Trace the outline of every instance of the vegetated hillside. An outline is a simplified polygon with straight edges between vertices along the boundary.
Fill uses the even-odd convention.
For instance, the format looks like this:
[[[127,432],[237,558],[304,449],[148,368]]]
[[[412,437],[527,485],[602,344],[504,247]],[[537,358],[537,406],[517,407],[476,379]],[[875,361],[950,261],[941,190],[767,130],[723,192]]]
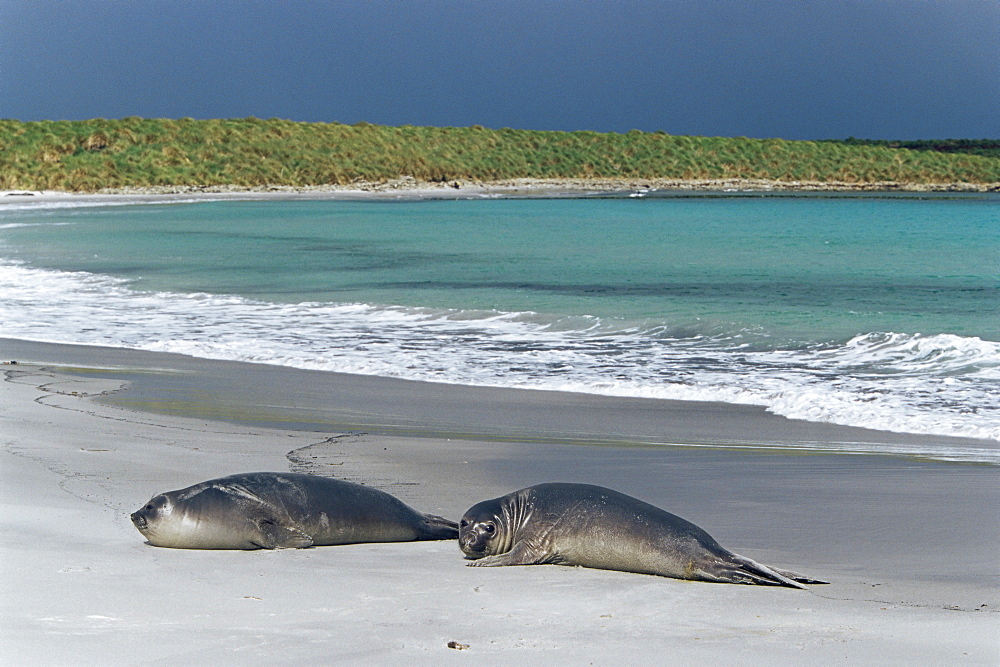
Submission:
[[[301,186],[382,181],[407,175],[425,181],[467,180],[490,181],[516,178],[673,179],[768,179],[778,181],[941,183],[1000,183],[1000,159],[823,142],[677,136],[636,131],[626,133],[564,132],[480,128],[394,127],[367,124],[303,123],[276,119],[182,120],[129,118],[114,120],[24,122],[0,119],[0,189],[47,189],[82,191],[135,186]]]
[[[1000,158],[1000,139],[954,139],[932,140],[883,140],[861,139],[850,137],[843,140],[823,140],[851,146],[878,146],[892,148],[899,148],[911,150],[969,154],[995,158]]]

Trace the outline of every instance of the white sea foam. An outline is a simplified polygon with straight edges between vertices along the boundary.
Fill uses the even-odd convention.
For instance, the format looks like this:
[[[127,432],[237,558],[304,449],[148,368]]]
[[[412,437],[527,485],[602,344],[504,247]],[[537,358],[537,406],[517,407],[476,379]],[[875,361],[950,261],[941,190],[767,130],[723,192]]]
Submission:
[[[192,197],[181,194],[173,195],[88,195],[84,197],[78,195],[62,193],[48,193],[43,195],[33,196],[14,196],[8,195],[0,199],[0,212],[81,209],[104,207],[200,203],[215,201],[224,201],[231,198],[220,196],[215,197],[206,195],[197,197]]]
[[[952,335],[870,333],[840,344],[769,348],[748,332],[675,331],[662,322],[624,323],[579,316],[554,319],[531,312],[459,311],[328,303],[271,304],[225,295],[142,292],[131,289],[125,280],[80,272],[47,271],[8,261],[0,264],[0,335],[31,340],[88,344],[173,352],[208,358],[250,361],[312,369],[464,384],[563,390],[621,396],[757,404],[786,417],[895,431],[1000,440],[1000,408],[996,399],[1000,370],[1000,343]]]
[[[54,223],[50,222],[44,223],[8,223],[0,224],[0,230],[39,226],[64,226],[74,224],[70,222],[58,222]]]

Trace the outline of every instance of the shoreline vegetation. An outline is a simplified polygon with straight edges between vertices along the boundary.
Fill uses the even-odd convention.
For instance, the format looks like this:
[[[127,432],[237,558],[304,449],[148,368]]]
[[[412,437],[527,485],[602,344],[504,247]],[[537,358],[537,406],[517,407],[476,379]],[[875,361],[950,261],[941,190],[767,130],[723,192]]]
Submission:
[[[909,142],[792,140],[678,136],[634,130],[627,133],[567,132],[451,127],[380,126],[371,124],[305,123],[276,119],[180,120],[129,118],[114,120],[20,122],[0,119],[0,190],[119,194],[155,194],[249,192],[308,192],[438,190],[581,192],[636,190],[733,190],[967,192],[1000,191],[1000,158],[991,157],[996,141],[949,140],[940,142],[910,142],[920,149],[896,148]]]

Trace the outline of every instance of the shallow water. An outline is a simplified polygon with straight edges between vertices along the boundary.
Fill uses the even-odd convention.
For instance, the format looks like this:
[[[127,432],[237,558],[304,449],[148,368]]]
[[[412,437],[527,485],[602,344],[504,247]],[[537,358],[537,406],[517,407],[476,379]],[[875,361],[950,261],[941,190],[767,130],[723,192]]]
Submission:
[[[0,207],[0,333],[13,338],[127,347],[326,370],[474,385],[540,388],[625,396],[707,400],[761,405],[788,417],[897,431],[1000,439],[1000,320],[997,316],[1000,248],[1000,196],[679,197],[364,202],[334,201],[239,201],[87,207]]]

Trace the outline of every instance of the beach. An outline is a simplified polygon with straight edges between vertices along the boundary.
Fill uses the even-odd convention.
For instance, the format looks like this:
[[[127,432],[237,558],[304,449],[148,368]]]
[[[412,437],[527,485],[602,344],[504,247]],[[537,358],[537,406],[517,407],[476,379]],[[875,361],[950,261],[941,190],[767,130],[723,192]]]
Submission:
[[[809,3],[808,10],[785,3],[393,3],[120,3],[0,4],[6,59],[0,66],[0,399],[0,667],[175,665],[707,665],[1000,665],[1000,139],[996,124],[1000,3]]]
[[[355,663],[376,661],[601,664],[710,661],[716,664],[778,663],[993,664],[1000,660],[997,497],[998,467],[883,455],[838,453],[837,443],[881,440],[888,446],[917,437],[784,419],[747,406],[671,401],[638,401],[527,390],[476,388],[324,373],[324,386],[308,371],[143,352],[3,340],[0,410],[3,520],[2,653],[7,664],[156,664],[199,661],[258,664],[302,660]],[[127,517],[153,494],[240,471],[303,471],[362,483],[387,491],[419,510],[456,519],[473,503],[543,481],[594,482],[641,498],[696,523],[729,549],[762,562],[832,582],[805,590],[690,582],[643,575],[555,566],[469,568],[454,541],[345,546],[249,552],[171,550],[148,546]],[[296,411],[303,392],[337,392],[356,402],[342,411]],[[650,444],[648,430],[665,424],[677,423],[675,444]],[[636,420],[637,415],[663,412],[668,422]],[[780,445],[828,441],[830,448]],[[240,384],[258,387],[256,395],[234,391]]]
[[[615,193],[647,193],[651,191],[710,194],[731,193],[784,194],[797,193],[982,193],[1000,191],[1000,184],[955,182],[940,183],[819,181],[783,181],[742,178],[710,179],[622,178],[522,178],[487,181],[469,180],[427,181],[408,177],[376,181],[360,181],[348,185],[328,184],[301,187],[276,185],[263,187],[223,186],[143,186],[104,189],[84,192],[72,192],[57,190],[0,190],[0,203],[52,203],[85,201],[97,205],[128,201],[133,203],[196,199],[357,199],[363,200],[404,198],[455,199],[486,197],[547,197],[598,196]]]

